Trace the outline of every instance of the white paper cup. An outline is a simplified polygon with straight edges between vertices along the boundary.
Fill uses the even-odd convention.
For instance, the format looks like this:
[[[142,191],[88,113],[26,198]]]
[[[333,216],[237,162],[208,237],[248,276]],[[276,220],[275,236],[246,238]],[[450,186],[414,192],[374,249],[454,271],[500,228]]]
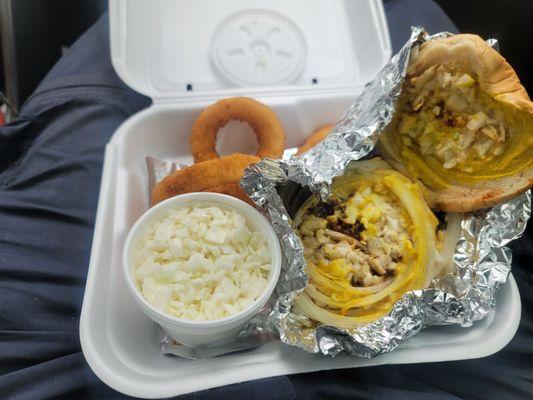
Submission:
[[[123,250],[123,273],[129,290],[142,311],[151,319],[158,324],[175,340],[186,345],[196,347],[203,347],[218,344],[232,340],[240,328],[264,306],[272,294],[278,281],[281,268],[281,252],[279,242],[273,229],[269,222],[263,215],[250,205],[236,198],[216,193],[199,192],[180,195],[159,203],[144,213],[133,226],[127,236]],[[236,314],[222,319],[207,321],[197,321],[181,319],[168,314],[156,308],[145,299],[136,283],[132,273],[133,268],[132,255],[134,247],[137,242],[151,226],[166,217],[168,211],[191,205],[213,205],[225,209],[233,209],[239,211],[245,218],[249,228],[262,233],[266,239],[271,256],[271,267],[267,286],[261,295],[248,307]]]

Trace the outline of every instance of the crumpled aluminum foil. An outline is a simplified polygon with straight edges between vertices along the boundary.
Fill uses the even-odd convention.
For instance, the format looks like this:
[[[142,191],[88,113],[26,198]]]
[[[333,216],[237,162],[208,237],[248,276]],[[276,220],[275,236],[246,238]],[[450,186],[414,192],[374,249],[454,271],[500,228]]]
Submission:
[[[277,289],[278,298],[270,317],[284,343],[299,347],[309,352],[333,356],[342,352],[367,358],[391,351],[426,327],[433,325],[458,325],[467,327],[486,316],[495,309],[494,293],[507,280],[511,265],[511,251],[504,245],[522,235],[531,212],[531,193],[527,192],[504,204],[499,205],[487,211],[467,214],[462,217],[461,230],[454,255],[455,271],[433,282],[429,289],[413,291],[404,295],[386,316],[364,327],[349,330],[326,326],[321,326],[304,315],[294,312],[291,308],[294,299],[305,287],[308,280],[301,241],[291,226],[290,216],[311,192],[323,199],[327,198],[332,179],[342,173],[349,162],[364,157],[372,151],[379,134],[391,120],[401,89],[411,53],[418,51],[418,43],[452,35],[445,32],[430,36],[421,28],[413,28],[411,38],[401,50],[364,89],[327,138],[301,157],[287,160],[264,160],[247,169],[241,181],[241,186],[270,219],[282,246],[284,267]],[[492,39],[488,44],[497,45]]]

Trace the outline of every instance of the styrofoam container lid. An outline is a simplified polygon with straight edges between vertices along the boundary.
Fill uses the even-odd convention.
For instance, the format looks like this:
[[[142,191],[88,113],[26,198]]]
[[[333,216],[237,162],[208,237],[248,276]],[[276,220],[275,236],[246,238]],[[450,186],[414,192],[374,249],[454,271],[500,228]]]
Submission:
[[[215,97],[259,93],[296,94],[309,91],[343,91],[362,86],[373,77],[389,59],[391,52],[389,36],[380,0],[268,0],[238,0],[228,1],[206,0],[184,1],[162,0],[110,0],[110,29],[112,62],[118,74],[128,85],[157,101],[190,101],[199,97]]]

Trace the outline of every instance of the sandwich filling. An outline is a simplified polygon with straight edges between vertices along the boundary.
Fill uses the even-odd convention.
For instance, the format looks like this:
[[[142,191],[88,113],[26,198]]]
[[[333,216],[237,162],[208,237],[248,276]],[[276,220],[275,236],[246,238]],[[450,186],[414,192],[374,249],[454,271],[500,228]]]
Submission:
[[[524,124],[531,124],[531,118],[518,111],[502,105],[481,90],[477,76],[456,66],[448,65],[433,65],[418,76],[406,79],[403,94],[399,102],[398,111],[393,122],[382,140],[392,141],[390,147],[399,150],[400,156],[407,161],[407,167],[410,173],[421,179],[430,187],[443,188],[454,182],[474,182],[479,179],[499,177],[514,173],[531,163],[531,158],[527,156],[527,148],[531,145],[529,137],[520,133]]]
[[[350,172],[333,181],[331,200],[325,204],[312,199],[303,205],[294,221],[302,241],[309,283],[303,293],[296,301],[296,305],[313,320],[339,327],[353,327],[370,322],[389,311],[393,304],[407,291],[425,287],[438,271],[436,264],[437,235],[436,230],[438,221],[424,202],[420,188],[398,172],[388,169],[377,169],[369,173]]]
[[[354,193],[341,200],[333,200],[325,204],[319,204],[311,208],[299,228],[304,248],[304,252],[308,267],[337,277],[354,286],[369,287],[386,282],[398,268],[405,267],[404,259],[413,249],[413,244],[410,238],[411,230],[408,215],[392,192],[380,181],[369,181],[354,189]]]

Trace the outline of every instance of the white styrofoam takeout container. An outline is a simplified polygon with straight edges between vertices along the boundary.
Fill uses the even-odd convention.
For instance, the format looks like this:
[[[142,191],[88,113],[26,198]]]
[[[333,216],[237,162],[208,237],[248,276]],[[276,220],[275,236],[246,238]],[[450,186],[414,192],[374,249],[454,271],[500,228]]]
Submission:
[[[487,318],[468,329],[453,327],[435,327],[425,330],[394,352],[370,360],[344,356],[331,358],[310,354],[274,341],[253,350],[202,360],[193,361],[160,354],[156,325],[137,307],[127,288],[121,272],[121,253],[126,235],[136,220],[149,207],[145,156],[173,159],[183,163],[191,163],[188,138],[192,124],[201,109],[218,99],[238,95],[251,96],[269,105],[278,115],[287,133],[287,147],[299,146],[313,130],[325,124],[334,123],[352,103],[354,97],[388,60],[391,52],[383,8],[380,0],[269,0],[237,0],[233,1],[199,0],[192,2],[164,0],[110,0],[110,30],[113,64],[121,78],[131,87],[153,98],[153,105],[128,119],[117,131],[107,146],[91,257],[80,323],[80,337],[84,355],[96,375],[112,388],[130,395],[147,398],[166,397],[258,378],[311,371],[374,365],[429,362],[478,358],[497,352],[509,342],[518,327],[521,309],[519,294],[513,278],[497,294],[498,309]],[[213,31],[232,27],[219,24],[241,11],[252,9],[259,19],[263,17],[259,8],[283,15],[282,19],[266,21],[276,25],[293,45],[298,42],[295,25],[305,40],[305,63],[293,82],[286,83],[287,76],[282,76],[278,85],[239,86],[216,67],[211,47]],[[231,136],[225,127],[218,142],[221,154],[253,151],[255,138],[246,125],[230,123]],[[254,70],[243,70],[243,78],[254,78]],[[246,42],[239,42],[240,50],[246,50]]]
[[[130,230],[125,241],[122,260],[123,273],[129,290],[141,310],[151,319],[162,327],[175,340],[185,345],[196,347],[223,344],[235,337],[242,326],[255,315],[267,303],[277,284],[281,268],[281,250],[276,234],[268,220],[256,209],[243,201],[233,197],[221,194],[203,192],[201,193],[189,193],[173,197],[161,202],[147,210],[136,222]],[[235,314],[221,319],[204,321],[184,320],[168,314],[152,305],[144,298],[133,274],[135,246],[147,231],[151,227],[165,218],[170,210],[175,210],[190,206],[216,206],[225,210],[236,210],[246,219],[246,224],[252,231],[261,233],[265,239],[269,251],[271,255],[271,266],[266,286],[260,296],[246,308]]]

